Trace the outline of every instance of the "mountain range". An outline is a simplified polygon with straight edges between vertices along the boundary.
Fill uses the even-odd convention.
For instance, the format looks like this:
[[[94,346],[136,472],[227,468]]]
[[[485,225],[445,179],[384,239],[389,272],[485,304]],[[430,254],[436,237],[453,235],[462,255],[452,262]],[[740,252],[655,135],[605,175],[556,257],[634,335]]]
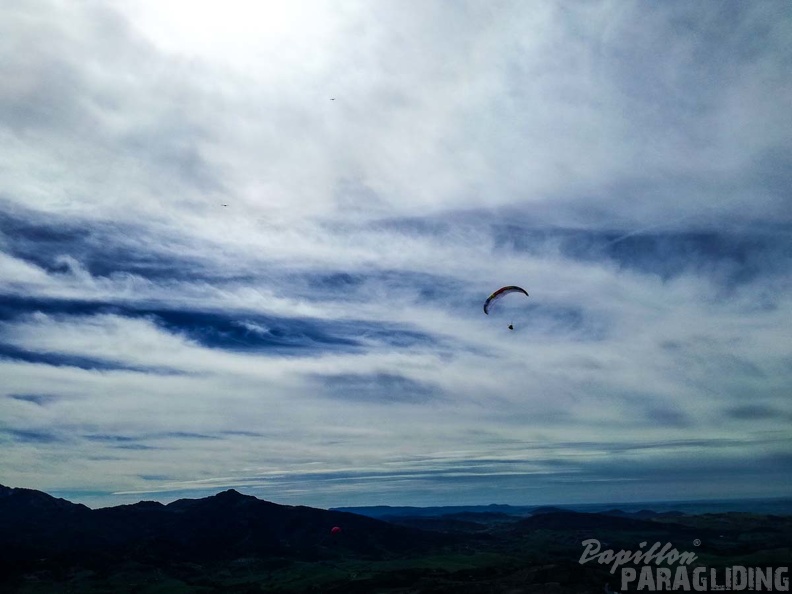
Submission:
[[[595,514],[556,507],[458,506],[443,508],[353,508],[363,513],[275,504],[230,489],[201,499],[180,499],[168,504],[151,501],[94,510],[35,490],[0,486],[0,592],[27,594],[44,592],[157,594],[222,592],[292,594],[314,593],[470,593],[489,592],[577,594],[602,592],[605,584],[616,579],[597,563],[580,564],[581,544],[588,539],[599,539],[605,548],[632,550],[641,542],[668,542],[682,550],[692,550],[709,564],[787,564],[792,552],[792,516],[740,512],[689,514],[664,508],[661,512],[636,506],[630,511],[610,507]]]

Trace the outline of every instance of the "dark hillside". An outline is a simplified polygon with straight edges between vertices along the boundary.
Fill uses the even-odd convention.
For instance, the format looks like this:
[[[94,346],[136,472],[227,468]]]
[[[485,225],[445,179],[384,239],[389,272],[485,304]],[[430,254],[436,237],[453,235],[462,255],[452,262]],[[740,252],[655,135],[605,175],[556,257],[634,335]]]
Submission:
[[[202,499],[182,499],[166,505],[152,501],[94,510],[32,490],[0,487],[0,554],[5,564],[21,563],[33,559],[56,557],[64,560],[89,558],[98,561],[114,558],[143,561],[208,561],[225,560],[249,556],[274,556],[313,560],[345,554],[369,558],[397,555],[409,551],[416,551],[448,541],[443,535],[396,525],[362,516],[307,507],[278,505],[230,490]],[[334,525],[343,528],[339,534],[330,534]]]

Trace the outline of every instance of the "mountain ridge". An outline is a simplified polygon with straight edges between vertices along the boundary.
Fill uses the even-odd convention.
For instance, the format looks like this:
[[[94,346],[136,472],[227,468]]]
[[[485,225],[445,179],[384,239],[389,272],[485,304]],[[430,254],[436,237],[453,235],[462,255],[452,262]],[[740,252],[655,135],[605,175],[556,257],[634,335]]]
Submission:
[[[152,501],[94,509],[30,489],[20,489],[0,486],[0,556],[5,564],[43,557],[74,558],[97,557],[122,557],[130,559],[229,559],[248,556],[275,556],[315,559],[332,556],[338,551],[375,558],[384,555],[394,555],[419,548],[421,543],[432,545],[444,541],[442,535],[345,512],[325,510],[303,506],[285,506],[242,494],[232,489],[201,499],[181,499],[165,504]],[[343,528],[340,534],[330,533],[334,525]]]

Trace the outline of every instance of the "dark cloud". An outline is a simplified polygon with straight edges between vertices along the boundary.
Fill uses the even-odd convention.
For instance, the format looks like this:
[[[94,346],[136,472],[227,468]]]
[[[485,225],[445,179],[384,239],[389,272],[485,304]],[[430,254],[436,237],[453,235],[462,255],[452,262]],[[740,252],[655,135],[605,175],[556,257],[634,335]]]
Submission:
[[[169,432],[165,432],[156,434],[156,438],[175,439],[183,439],[206,440],[213,440],[222,439],[219,436],[193,432],[183,431],[173,431]]]
[[[31,314],[39,312],[49,315],[66,317],[116,313],[120,311],[112,304],[79,299],[71,300],[66,299],[38,298],[34,296],[26,297],[7,295],[0,295],[0,321],[22,321]]]
[[[437,387],[429,383],[415,380],[399,374],[382,372],[384,373],[360,374],[349,373],[341,374],[329,374],[315,375],[313,379],[316,383],[319,393],[333,398],[351,401],[367,402],[387,404],[398,403],[425,403],[442,397],[442,391]]]
[[[752,282],[768,275],[775,276],[789,272],[792,256],[792,231],[781,236],[765,233],[734,233],[714,231],[663,232],[655,230],[644,231],[624,229],[609,231],[546,229],[535,229],[513,226],[494,228],[494,237],[498,248],[540,255],[547,252],[548,248],[557,250],[563,257],[584,262],[610,262],[623,269],[641,273],[657,275],[666,280],[685,274],[700,274],[729,287]]]
[[[281,317],[262,315],[159,309],[108,302],[0,296],[0,321],[24,321],[25,316],[39,311],[65,321],[71,316],[87,316],[110,314],[130,319],[151,320],[166,331],[184,336],[206,347],[234,351],[261,351],[276,354],[309,354],[332,350],[353,351],[378,345],[401,348],[436,344],[436,339],[429,334],[392,323]],[[140,369],[135,366],[127,366],[100,360],[69,355],[31,352],[17,347],[0,343],[0,355],[8,358],[59,365],[72,365],[84,368],[101,368]],[[167,369],[146,369],[159,373],[169,373]]]
[[[648,408],[646,415],[646,421],[654,426],[665,427],[672,427],[681,428],[693,425],[692,419],[682,411],[675,408],[660,406]]]
[[[145,481],[149,481],[158,482],[174,480],[174,477],[168,475],[162,474],[140,474],[138,477]]]
[[[660,484],[664,482],[682,484],[708,480],[718,484],[732,484],[744,480],[755,480],[765,474],[774,476],[792,470],[792,457],[783,453],[747,453],[732,455],[725,457],[712,450],[708,451],[692,448],[684,451],[673,452],[650,458],[643,458],[615,456],[607,461],[592,461],[583,465],[586,472],[601,479],[626,478]]]
[[[47,406],[59,400],[59,396],[48,394],[9,394],[8,398],[19,401],[31,403],[43,407]]]
[[[80,437],[90,442],[100,443],[117,450],[146,451],[163,450],[168,448],[160,446],[155,446],[148,443],[144,443],[146,437],[134,437],[121,435],[107,434],[84,434]]]
[[[118,443],[111,446],[112,448],[123,450],[143,451],[158,450],[164,450],[169,448],[158,447],[146,444],[138,443]]]
[[[0,233],[4,241],[3,250],[10,255],[35,265],[54,275],[74,273],[74,267],[78,267],[97,279],[121,279],[127,274],[158,283],[182,282],[192,285],[204,282],[220,287],[235,283],[259,283],[272,288],[277,295],[309,302],[341,301],[353,307],[355,303],[398,298],[423,303],[441,304],[451,310],[459,310],[478,303],[480,297],[475,288],[455,277],[407,270],[372,269],[365,271],[354,270],[285,268],[282,264],[259,262],[255,264],[236,261],[231,265],[222,258],[218,260],[207,257],[190,256],[188,252],[202,248],[184,243],[184,238],[153,235],[149,227],[117,222],[83,221],[10,206],[7,212],[0,210]]]
[[[0,361],[7,360],[61,367],[74,367],[87,370],[109,371],[113,370],[134,371],[159,375],[166,375],[179,374],[182,372],[164,367],[146,366],[140,366],[97,357],[89,357],[70,354],[66,353],[42,352],[35,351],[0,342]]]
[[[551,225],[540,220],[532,221],[523,209],[500,209],[480,212],[462,211],[445,213],[441,216],[393,219],[380,223],[383,228],[426,237],[447,238],[466,233],[476,237],[488,237],[492,240],[493,257],[500,253],[515,253],[540,257],[550,254],[557,254],[574,261],[593,263],[606,262],[626,270],[659,276],[666,280],[685,274],[703,275],[729,288],[770,277],[779,278],[792,270],[792,227],[777,221],[767,221],[753,228],[742,225],[740,229],[718,228],[711,225],[688,229],[675,229],[673,222],[664,229],[661,224],[647,228],[633,227],[575,228]]]
[[[114,449],[137,450],[168,450],[177,447],[169,440],[193,440],[200,441],[209,440],[213,441],[222,439],[221,435],[214,435],[185,431],[163,431],[161,432],[144,432],[137,436],[106,434],[82,434],[82,438],[88,441],[104,444]],[[161,444],[163,440],[167,444]]]
[[[99,442],[113,444],[128,444],[137,443],[148,440],[171,439],[213,440],[218,440],[223,438],[221,436],[209,434],[185,431],[165,431],[163,432],[149,432],[135,436],[108,434],[96,434],[98,433],[85,434],[81,437],[89,441]]]
[[[352,303],[370,301],[383,301],[401,297],[411,299],[422,304],[442,304],[452,310],[469,305],[473,291],[469,284],[460,279],[449,276],[404,270],[373,269],[375,270],[349,272],[333,270],[323,271],[309,271],[292,273],[292,284],[288,288],[308,300],[335,298]]]
[[[0,434],[4,434],[13,440],[22,443],[32,443],[43,444],[60,443],[66,441],[63,437],[56,432],[43,430],[21,429],[17,429],[1,428]]]
[[[238,430],[230,430],[226,431],[221,431],[219,435],[234,437],[263,437],[267,434],[261,432]]]
[[[53,274],[70,273],[68,257],[93,277],[108,278],[121,274],[131,274],[155,281],[192,281],[228,279],[228,273],[224,274],[207,259],[189,255],[190,249],[177,234],[171,236],[155,235],[150,228],[125,222],[91,221],[23,208],[0,201],[0,235],[3,251],[14,257],[39,267]]]
[[[141,438],[110,434],[86,434],[81,437],[89,441],[112,443],[132,443],[137,441]]]
[[[760,404],[747,404],[730,408],[725,411],[725,416],[732,419],[743,420],[759,420],[775,418],[783,415],[782,411],[776,407]]]
[[[779,446],[789,441],[789,437],[776,437],[770,436],[760,440],[749,438],[699,438],[637,441],[638,440],[612,441],[555,441],[544,444],[540,443],[530,442],[530,448],[539,450],[559,448],[576,451],[581,450],[590,450],[615,455],[637,453],[651,450],[672,452],[670,456],[675,456],[674,452],[688,450],[697,450],[710,453],[727,448],[746,448],[755,444],[762,444],[770,446]]]

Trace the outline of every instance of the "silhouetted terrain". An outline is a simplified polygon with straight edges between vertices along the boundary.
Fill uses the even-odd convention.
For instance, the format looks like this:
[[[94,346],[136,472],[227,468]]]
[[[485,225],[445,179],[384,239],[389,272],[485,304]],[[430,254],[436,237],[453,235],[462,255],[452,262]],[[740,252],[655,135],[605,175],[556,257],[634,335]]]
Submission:
[[[416,546],[440,544],[447,539],[436,533],[425,533],[358,515],[299,506],[295,507],[275,504],[229,490],[204,499],[182,499],[166,505],[156,502],[146,502],[94,510],[33,490],[0,488],[0,525],[4,528],[0,540],[0,553],[5,562],[18,562],[42,556],[77,560],[87,555],[95,556],[122,555],[131,559],[204,560],[231,559],[246,555],[281,556],[309,559],[320,558],[324,552],[340,548],[351,554],[374,557],[416,550]],[[330,529],[337,525],[344,526],[341,534],[331,536]]]
[[[631,513],[611,508],[604,513],[586,513],[550,507],[528,509],[491,506],[440,508],[377,508],[381,520],[347,512],[274,504],[230,490],[202,499],[182,499],[169,504],[147,502],[94,510],[38,491],[0,487],[0,592],[134,592],[138,593],[243,592],[300,593],[304,592],[471,593],[497,592],[524,593],[570,593],[603,592],[606,582],[617,591],[619,576],[608,573],[609,566],[591,562],[580,564],[583,540],[598,539],[604,548],[636,550],[641,542],[670,543],[681,551],[695,551],[699,564],[711,567],[734,565],[788,566],[792,553],[792,517],[739,512],[695,515],[641,509]],[[341,526],[341,533],[331,533],[332,526]]]

